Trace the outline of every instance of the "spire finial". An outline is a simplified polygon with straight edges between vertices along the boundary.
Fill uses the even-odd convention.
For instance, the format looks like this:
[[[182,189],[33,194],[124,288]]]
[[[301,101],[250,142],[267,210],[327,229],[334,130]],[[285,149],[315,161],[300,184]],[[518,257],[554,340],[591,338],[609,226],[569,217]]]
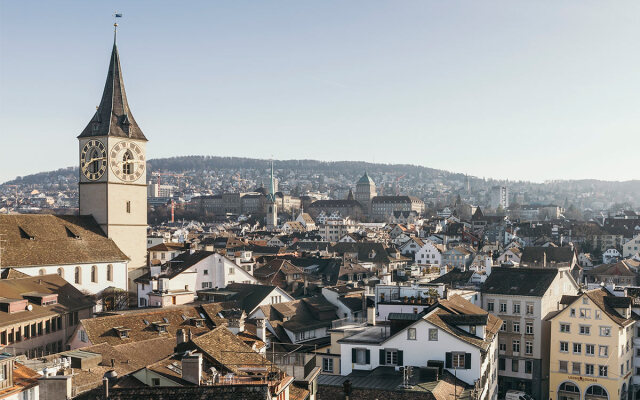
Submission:
[[[116,11],[113,15],[114,17],[114,25],[113,23],[114,29],[114,46],[116,45],[117,33],[117,26],[118,28],[117,18],[122,18],[122,16],[123,14]]]

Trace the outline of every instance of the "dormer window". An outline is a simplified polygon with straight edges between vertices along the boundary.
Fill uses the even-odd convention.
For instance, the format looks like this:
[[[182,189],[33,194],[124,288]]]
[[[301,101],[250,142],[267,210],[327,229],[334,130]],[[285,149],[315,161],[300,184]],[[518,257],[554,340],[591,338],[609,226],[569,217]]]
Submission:
[[[202,318],[191,318],[191,324],[196,327],[203,327],[204,325],[204,319]]]
[[[156,329],[158,333],[162,334],[167,333],[167,326],[170,325],[166,322],[153,322],[153,324]]]
[[[121,327],[115,327],[113,328],[117,335],[122,339],[130,338],[129,337],[129,333],[130,329],[119,326]]]

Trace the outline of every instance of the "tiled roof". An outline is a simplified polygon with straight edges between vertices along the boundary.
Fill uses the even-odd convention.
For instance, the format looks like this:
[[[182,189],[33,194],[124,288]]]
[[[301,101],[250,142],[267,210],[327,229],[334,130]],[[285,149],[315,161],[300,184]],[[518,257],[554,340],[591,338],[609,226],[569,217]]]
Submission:
[[[12,299],[23,299],[25,294],[29,293],[58,294],[58,303],[47,306],[43,306],[30,302],[33,310],[10,313],[0,312],[0,326],[33,319],[62,314],[82,309],[92,308],[94,303],[90,300],[81,292],[58,275],[47,275],[6,280],[0,280],[0,297]]]
[[[481,290],[483,294],[497,294],[542,297],[558,274],[558,269],[554,268],[506,268],[499,267],[492,268],[492,272],[483,285]]]
[[[161,243],[147,249],[148,252],[154,252],[152,251],[163,252],[181,250],[188,250],[184,248],[186,246],[182,243],[173,243],[169,242],[167,243]]]
[[[210,328],[206,322],[202,328],[193,326],[190,318],[202,318],[196,307],[190,306],[179,307],[142,312],[130,312],[119,315],[101,317],[81,320],[82,325],[87,333],[89,341],[94,344],[106,343],[112,345],[135,342],[161,337],[175,337],[176,329],[190,329],[196,335],[206,332]],[[114,330],[113,327],[122,327],[130,329],[128,338],[120,338]],[[166,333],[159,333],[153,323],[156,322],[167,323]]]
[[[39,373],[23,365],[18,362],[14,362],[14,368],[12,372],[13,376],[13,385],[2,389],[0,389],[0,398],[19,398],[17,397],[23,398],[19,393],[33,387],[38,385],[38,380],[41,376]]]
[[[92,216],[77,216],[34,214],[13,214],[11,215],[0,215],[0,235],[4,241],[0,267],[14,267],[54,265],[82,264],[104,262],[123,262],[129,259],[111,239],[107,238]]]
[[[585,272],[585,275],[594,276],[628,276],[632,277],[637,276],[635,272],[631,270],[627,264],[623,261],[612,264],[602,264],[591,269]]]
[[[209,357],[228,370],[241,375],[247,374],[242,368],[274,367],[266,358],[256,352],[242,340],[235,335],[225,327],[221,326],[193,339],[193,343],[204,353]]]

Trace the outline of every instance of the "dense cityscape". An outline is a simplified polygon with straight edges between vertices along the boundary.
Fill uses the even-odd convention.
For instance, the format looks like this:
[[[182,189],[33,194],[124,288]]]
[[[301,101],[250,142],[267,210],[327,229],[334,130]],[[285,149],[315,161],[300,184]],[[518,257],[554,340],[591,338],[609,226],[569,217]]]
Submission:
[[[23,400],[102,399],[237,399],[284,400],[367,399],[490,400],[636,400],[640,387],[640,181],[562,180],[541,183],[493,179],[408,164],[382,164],[354,161],[334,162],[199,156],[147,159],[147,144],[155,139],[132,115],[137,106],[128,102],[115,34],[104,89],[94,113],[86,117],[85,127],[67,138],[78,140],[78,166],[23,176],[0,184],[0,399]]]

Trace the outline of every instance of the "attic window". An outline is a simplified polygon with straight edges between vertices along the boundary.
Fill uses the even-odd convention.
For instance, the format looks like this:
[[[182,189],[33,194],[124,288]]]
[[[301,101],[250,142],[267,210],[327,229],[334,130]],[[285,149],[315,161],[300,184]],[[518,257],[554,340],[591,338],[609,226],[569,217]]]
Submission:
[[[204,325],[204,319],[202,318],[191,318],[191,324],[196,327],[203,327]]]
[[[128,338],[129,338],[129,333],[130,329],[122,327],[114,327],[113,329],[115,330],[117,334],[121,339]]]
[[[149,325],[149,321],[148,321],[145,319],[143,319],[143,323],[148,326]]]
[[[165,322],[161,322],[157,321],[159,322],[153,322],[153,324],[157,331],[162,334],[163,333],[167,333],[167,327],[169,324]]]
[[[186,321],[187,319],[187,317],[183,314],[182,313],[181,317],[183,321]]]
[[[69,228],[70,227],[65,226],[65,229],[68,237],[76,239],[80,239],[80,236],[78,235]]]
[[[162,318],[165,323],[169,323],[168,319],[165,317]]]
[[[35,237],[26,232],[22,227],[18,227],[19,229],[20,234],[21,238],[25,239],[34,240],[35,238]]]

